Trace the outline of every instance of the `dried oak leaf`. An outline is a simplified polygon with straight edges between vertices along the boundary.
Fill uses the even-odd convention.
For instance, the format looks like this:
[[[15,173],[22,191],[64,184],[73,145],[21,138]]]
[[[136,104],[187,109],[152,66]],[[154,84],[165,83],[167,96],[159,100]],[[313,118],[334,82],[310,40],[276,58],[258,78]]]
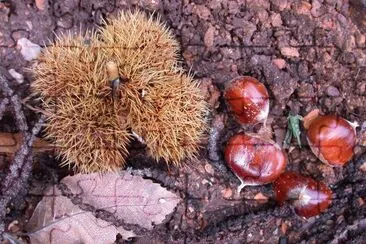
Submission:
[[[181,199],[158,184],[154,183],[150,180],[143,179],[141,176],[133,176],[125,171],[112,173],[100,174],[95,173],[91,174],[79,174],[72,176],[65,177],[61,182],[67,186],[76,197],[81,198],[83,204],[91,205],[96,211],[101,209],[111,213],[118,219],[120,219],[129,224],[136,224],[146,229],[152,229],[155,224],[159,224],[163,222],[167,215],[171,213]],[[74,205],[68,198],[61,195],[60,191],[52,187],[47,193],[37,207],[27,227],[32,242],[37,243],[109,243],[113,243],[118,232],[125,239],[134,235],[134,234],[103,220],[95,218],[91,212],[81,210],[78,206]]]
[[[29,233],[31,243],[87,243],[114,243],[116,236],[119,232],[125,239],[135,236],[133,232],[125,230],[121,227],[117,227],[108,222],[97,218],[90,212],[82,210],[76,205],[73,204],[69,198],[62,196],[60,191],[54,186],[47,191],[42,200],[37,206],[26,228]]]

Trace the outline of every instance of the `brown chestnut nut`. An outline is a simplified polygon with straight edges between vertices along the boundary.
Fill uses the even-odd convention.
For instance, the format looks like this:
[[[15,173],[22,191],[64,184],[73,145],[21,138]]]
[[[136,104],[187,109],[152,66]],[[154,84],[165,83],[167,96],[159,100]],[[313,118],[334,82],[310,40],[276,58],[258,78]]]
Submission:
[[[285,169],[287,163],[287,159],[282,149],[276,144],[270,141],[267,141],[255,136],[241,133],[230,138],[225,149],[225,159],[227,164],[239,179],[242,182],[238,189],[239,193],[243,187],[247,185],[260,185],[273,182]]]
[[[307,218],[318,215],[323,212],[328,208],[331,203],[332,192],[324,183],[315,181],[314,179],[307,177],[291,172],[286,172],[281,175],[278,178],[273,184],[274,188],[276,201],[282,205],[285,201],[290,201],[296,213],[300,216]]]
[[[227,84],[225,89],[224,96],[229,108],[233,113],[238,121],[242,124],[251,124],[253,125],[261,122],[265,123],[267,119],[269,111],[269,97],[268,92],[265,86],[256,79],[252,77],[246,76],[241,76],[232,80]]]
[[[348,162],[353,156],[354,152],[353,150],[356,144],[356,136],[355,125],[352,124],[339,116],[333,115],[327,115],[325,116],[320,116],[313,120],[310,124],[307,133],[307,139],[310,146],[314,154],[323,162],[332,166],[342,166]]]

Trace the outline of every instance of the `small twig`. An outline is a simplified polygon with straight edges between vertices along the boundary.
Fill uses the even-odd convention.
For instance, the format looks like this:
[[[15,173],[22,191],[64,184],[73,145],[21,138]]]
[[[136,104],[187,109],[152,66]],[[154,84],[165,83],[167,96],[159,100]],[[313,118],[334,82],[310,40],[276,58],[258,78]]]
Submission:
[[[4,96],[10,98],[10,102],[13,107],[13,108],[15,115],[17,124],[19,129],[23,132],[27,131],[28,129],[27,123],[23,112],[22,111],[22,103],[18,95],[15,95],[13,90],[9,87],[8,83],[4,76],[0,73],[0,87],[3,91]]]
[[[1,101],[0,106],[0,118],[1,120],[3,116],[5,111],[6,111],[7,106],[9,103],[9,99],[7,98],[5,98]]]
[[[1,189],[1,193],[2,197],[0,203],[0,219],[4,219],[6,214],[6,207],[13,197],[15,197],[24,186],[26,183],[31,173],[32,167],[32,159],[31,146],[35,140],[35,136],[39,131],[41,127],[42,122],[44,119],[42,115],[40,119],[30,133],[24,132],[29,135],[27,136],[28,140],[24,140],[22,145],[16,153],[15,157],[9,168],[9,173],[5,177],[2,183]],[[5,230],[4,221],[0,225],[0,235],[2,236]]]
[[[347,226],[344,231],[342,231],[339,235],[335,236],[331,243],[332,244],[344,243],[344,242],[348,240],[347,235],[348,237],[348,232],[360,230],[361,231],[366,229],[366,219],[362,219],[354,222],[354,224],[350,225]]]
[[[5,232],[3,235],[4,239],[6,240],[11,244],[22,244],[22,242],[20,242],[17,238],[10,234]]]
[[[24,186],[30,176],[32,168],[32,158],[31,147],[35,139],[41,128],[45,116],[42,116],[30,132],[28,130],[28,125],[24,114],[22,110],[22,103],[18,95],[15,95],[13,90],[9,86],[7,81],[4,76],[0,72],[0,88],[2,89],[4,96],[10,99],[10,103],[14,111],[17,126],[23,132],[23,140],[22,144],[16,153],[13,162],[10,164],[9,171],[3,180],[1,186],[0,215],[1,222],[0,223],[0,239],[2,239],[4,235],[5,227],[4,219],[6,215],[6,207],[13,197],[17,195]]]

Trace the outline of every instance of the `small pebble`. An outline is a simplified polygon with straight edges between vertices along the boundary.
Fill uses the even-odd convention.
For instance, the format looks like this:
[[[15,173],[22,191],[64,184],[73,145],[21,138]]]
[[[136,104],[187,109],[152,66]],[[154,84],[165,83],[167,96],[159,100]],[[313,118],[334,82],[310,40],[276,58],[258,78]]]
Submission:
[[[264,9],[259,9],[257,15],[258,13],[258,18],[261,23],[264,23],[268,18],[268,12]]]
[[[214,170],[212,166],[210,165],[212,164],[206,163],[204,167],[206,172],[212,175],[214,174]]]
[[[336,184],[338,179],[337,180],[336,174],[334,170],[334,168],[324,164],[320,164],[319,167],[318,167],[321,172],[323,177],[328,185]]]
[[[231,198],[233,193],[231,188],[226,188],[226,189],[222,191],[223,197],[223,198],[227,199]]]
[[[26,38],[20,38],[17,42],[18,46],[20,47],[20,51],[23,57],[26,61],[30,61],[36,59],[40,55],[41,51],[41,47],[38,45],[30,41]]]
[[[309,3],[305,1],[301,1],[298,5],[296,9],[296,11],[299,15],[301,14],[306,15],[310,15],[310,11],[312,7],[313,6]]]
[[[11,76],[16,80],[18,84],[22,84],[24,81],[24,76],[13,69],[9,69],[8,71]]]
[[[340,92],[339,91],[336,87],[332,86],[329,86],[326,90],[326,94],[329,96],[333,97],[337,97],[340,96]]]
[[[280,69],[284,69],[286,66],[286,61],[283,59],[277,58],[279,59],[273,59],[272,62]]]
[[[322,13],[321,8],[321,3],[317,0],[313,0],[312,4],[311,13],[314,16],[312,17],[317,17],[321,16]]]
[[[258,202],[265,203],[268,201],[268,197],[263,194],[263,193],[260,192],[258,193],[254,196],[254,199],[258,201]]]
[[[32,30],[33,29],[33,25],[32,22],[27,20],[28,21],[25,21],[26,24],[29,30]]]
[[[46,9],[46,0],[35,0],[36,7],[40,10],[42,10],[42,11]]]
[[[281,54],[287,57],[299,57],[300,54],[299,53],[298,49],[293,47],[281,47],[280,50]]]
[[[283,24],[282,23],[281,15],[277,13],[276,13],[272,15],[271,18],[271,23],[273,27],[279,27]]]
[[[284,9],[289,7],[289,5],[287,0],[273,0],[272,3],[275,7],[277,7],[279,11],[283,11]]]
[[[207,29],[207,30],[204,36],[204,43],[207,48],[209,48],[213,47],[214,43],[215,27],[211,26]]]
[[[192,12],[196,14],[199,18],[206,20],[208,20],[210,18],[211,14],[211,12],[209,8],[208,8],[204,5],[195,5],[193,8]]]

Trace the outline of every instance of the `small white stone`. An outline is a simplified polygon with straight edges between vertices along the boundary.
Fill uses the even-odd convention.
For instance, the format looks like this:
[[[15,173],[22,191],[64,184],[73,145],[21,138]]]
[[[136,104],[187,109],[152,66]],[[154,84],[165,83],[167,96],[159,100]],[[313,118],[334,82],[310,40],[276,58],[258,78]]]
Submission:
[[[41,47],[38,45],[30,41],[26,38],[20,38],[17,42],[18,46],[20,47],[20,51],[23,57],[26,61],[30,61],[36,59],[40,55],[41,51]]]
[[[32,30],[33,29],[33,25],[31,21],[25,21],[25,23],[26,23],[29,30]]]
[[[9,69],[8,71],[11,76],[20,84],[24,82],[24,76],[13,69]]]

